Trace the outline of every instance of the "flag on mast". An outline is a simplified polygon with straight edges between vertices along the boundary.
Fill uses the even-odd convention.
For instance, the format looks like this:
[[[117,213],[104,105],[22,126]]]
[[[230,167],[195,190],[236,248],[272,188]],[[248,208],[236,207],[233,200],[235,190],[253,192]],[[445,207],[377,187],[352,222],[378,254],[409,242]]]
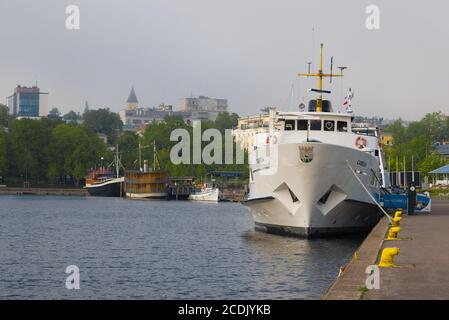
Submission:
[[[344,100],[343,105],[346,109],[348,113],[352,113],[352,100],[354,96],[354,95],[351,88],[349,88],[347,95],[346,95]]]

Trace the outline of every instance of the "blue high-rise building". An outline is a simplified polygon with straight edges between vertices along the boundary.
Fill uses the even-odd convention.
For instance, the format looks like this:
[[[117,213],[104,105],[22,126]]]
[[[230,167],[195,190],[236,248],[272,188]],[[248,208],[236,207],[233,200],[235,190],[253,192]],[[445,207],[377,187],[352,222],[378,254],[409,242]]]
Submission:
[[[14,91],[14,94],[7,98],[7,105],[14,116],[21,117],[38,117],[44,115],[46,115],[47,109],[44,99],[42,99],[42,95],[49,95],[46,93],[40,92],[40,89],[36,86],[31,87],[27,87],[17,86]]]

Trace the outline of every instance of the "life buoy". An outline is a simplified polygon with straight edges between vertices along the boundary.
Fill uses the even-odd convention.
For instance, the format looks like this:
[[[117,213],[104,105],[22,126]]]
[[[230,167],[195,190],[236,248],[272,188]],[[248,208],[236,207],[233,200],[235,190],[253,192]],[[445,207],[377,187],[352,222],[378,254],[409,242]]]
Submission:
[[[367,143],[366,139],[364,137],[358,136],[355,141],[355,146],[360,149],[362,149],[366,147],[366,143]]]

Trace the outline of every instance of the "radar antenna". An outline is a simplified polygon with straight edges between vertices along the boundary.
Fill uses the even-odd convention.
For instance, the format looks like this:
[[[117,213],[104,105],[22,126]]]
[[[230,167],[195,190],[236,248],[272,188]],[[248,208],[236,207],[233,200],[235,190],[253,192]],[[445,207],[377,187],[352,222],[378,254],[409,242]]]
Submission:
[[[317,73],[310,73],[310,63],[309,66],[309,72],[304,74],[302,73],[298,73],[298,76],[311,77],[316,77],[318,80],[318,89],[312,89],[310,90],[319,94],[316,100],[316,112],[322,112],[322,103],[323,99],[322,94],[325,93],[331,93],[331,91],[323,90],[323,78],[331,78],[331,82],[333,77],[343,77],[343,70],[345,69],[340,69],[340,74],[332,74],[333,62],[333,56],[331,59],[331,69],[329,74],[323,73],[323,44],[320,45],[320,60],[319,69]]]

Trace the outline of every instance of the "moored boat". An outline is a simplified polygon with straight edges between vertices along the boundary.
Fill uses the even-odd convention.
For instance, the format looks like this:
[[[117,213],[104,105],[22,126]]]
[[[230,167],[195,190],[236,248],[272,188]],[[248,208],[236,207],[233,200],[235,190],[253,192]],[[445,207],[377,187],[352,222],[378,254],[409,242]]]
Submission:
[[[89,171],[86,177],[86,184],[84,188],[91,196],[112,197],[122,197],[124,194],[124,177],[120,177],[119,173],[120,167],[122,167],[119,157],[118,152],[118,146],[116,146],[116,154],[113,162],[106,169],[103,164],[104,160],[105,159],[101,158],[101,164],[99,169]],[[115,172],[109,169],[113,166],[115,167]]]
[[[125,172],[125,181],[126,197],[133,199],[163,199],[167,198],[167,174],[163,172],[152,172],[130,171]]]
[[[125,174],[125,187],[126,197],[133,199],[167,199],[168,195],[168,176],[166,172],[161,171],[157,158],[156,143],[157,142],[153,141],[153,166],[152,171],[149,170],[148,161],[144,159],[144,165],[142,169],[144,171],[127,171]],[[139,155],[140,153],[140,144],[139,146]]]
[[[98,174],[98,172],[90,172],[86,181],[86,186],[84,187],[91,196],[112,197],[119,197],[123,196],[124,184],[124,177],[117,177],[113,174]]]
[[[202,201],[217,202],[220,200],[221,194],[219,188],[205,184],[204,185],[198,186],[195,189],[193,193],[189,195],[189,200],[196,201]]]
[[[342,71],[337,74],[323,72],[322,48],[321,44],[320,67],[317,73],[300,74],[300,76],[318,77],[318,88],[310,90],[318,94],[317,98],[309,101],[308,110],[301,104],[299,112],[287,112],[270,110],[268,115],[254,117],[254,123],[242,129],[241,136],[251,136],[251,142],[247,146],[250,159],[250,172],[249,195],[244,203],[249,209],[252,215],[257,229],[267,232],[302,236],[306,238],[364,232],[368,231],[375,225],[382,215],[379,203],[374,199],[379,199],[381,190],[386,185],[383,154],[379,141],[379,130],[375,128],[356,129],[352,123],[353,117],[351,106],[352,92],[347,93],[346,112],[334,112],[331,101],[323,99],[323,95],[332,93],[323,89],[322,78],[343,77]]]

